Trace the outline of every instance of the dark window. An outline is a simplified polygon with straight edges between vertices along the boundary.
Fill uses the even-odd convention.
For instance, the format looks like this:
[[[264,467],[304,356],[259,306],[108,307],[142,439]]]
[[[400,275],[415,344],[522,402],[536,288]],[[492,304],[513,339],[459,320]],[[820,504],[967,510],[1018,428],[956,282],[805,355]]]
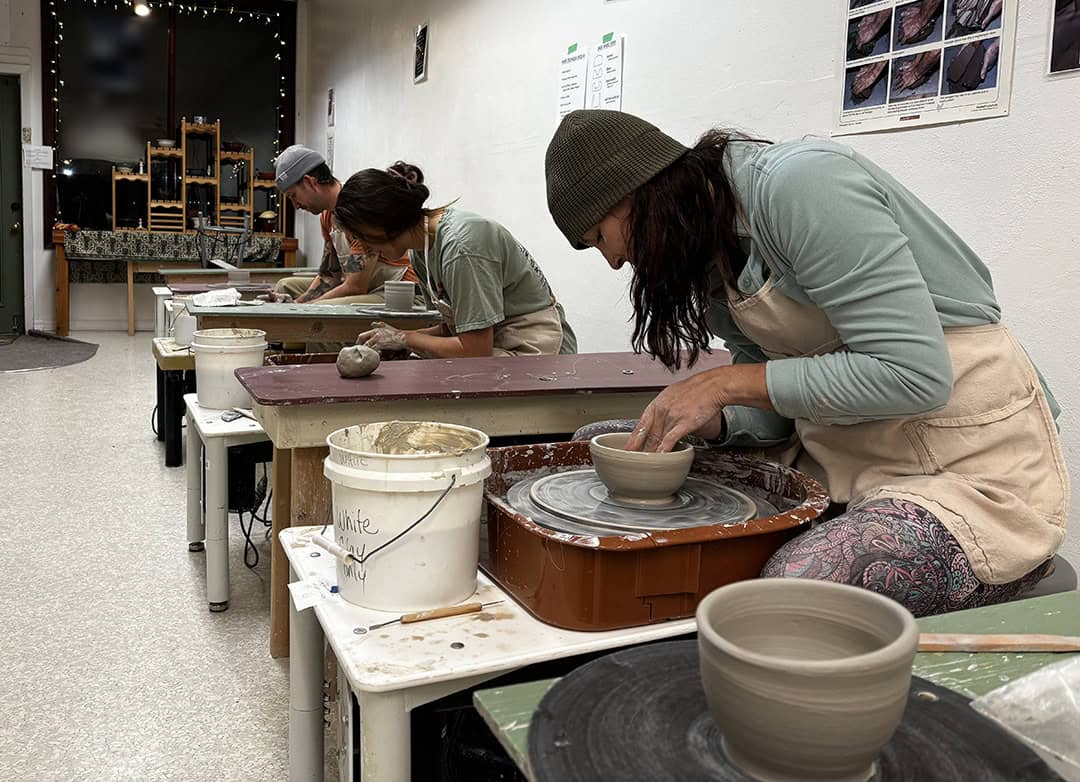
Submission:
[[[145,142],[160,138],[177,138],[180,118],[201,115],[221,122],[222,141],[240,141],[255,148],[255,170],[271,170],[276,140],[282,149],[293,141],[295,29],[295,3],[276,0],[197,5],[185,3],[183,12],[176,6],[151,0],[151,14],[136,17],[130,5],[73,0],[49,0],[43,4],[43,70],[45,74],[45,143],[55,146],[55,176],[45,182],[46,245],[50,245],[53,222],[74,222],[85,228],[108,229],[112,224],[111,170],[114,164],[138,165],[145,157]],[[139,214],[146,193],[133,183],[117,189],[117,213]],[[230,197],[230,188],[255,172],[223,170],[223,196]]]

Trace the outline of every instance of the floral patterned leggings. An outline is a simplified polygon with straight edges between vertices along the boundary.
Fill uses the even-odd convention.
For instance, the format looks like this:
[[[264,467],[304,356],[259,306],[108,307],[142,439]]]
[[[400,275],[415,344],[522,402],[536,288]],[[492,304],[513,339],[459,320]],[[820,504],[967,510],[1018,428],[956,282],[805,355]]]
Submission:
[[[1004,584],[990,585],[979,580],[957,541],[939,519],[925,508],[906,500],[886,498],[867,503],[820,524],[786,543],[769,559],[761,573],[762,577],[798,577],[819,579],[860,586],[887,596],[906,606],[916,616],[926,616],[1009,601],[1029,591],[1051,569],[1047,562],[1019,579]],[[610,431],[630,431],[637,423],[631,420],[602,422],[581,428],[573,439],[589,439],[597,434]]]

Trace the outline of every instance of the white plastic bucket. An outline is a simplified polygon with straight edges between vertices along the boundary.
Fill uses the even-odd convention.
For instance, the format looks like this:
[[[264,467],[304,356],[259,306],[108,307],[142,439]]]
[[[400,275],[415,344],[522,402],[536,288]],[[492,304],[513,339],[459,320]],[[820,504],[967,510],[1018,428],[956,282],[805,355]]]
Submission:
[[[241,367],[262,366],[264,352],[267,346],[265,331],[256,329],[226,329],[199,329],[193,333],[191,347],[195,360],[197,395],[199,405],[213,409],[225,409],[250,406],[250,396],[235,377],[234,371]]]
[[[337,562],[338,589],[345,600],[371,609],[402,612],[419,611],[455,604],[470,597],[476,588],[483,481],[492,471],[486,448],[489,439],[482,431],[443,423],[390,421],[345,428],[328,435],[329,455],[324,461],[324,475],[331,481],[334,528],[337,543],[363,561]]]

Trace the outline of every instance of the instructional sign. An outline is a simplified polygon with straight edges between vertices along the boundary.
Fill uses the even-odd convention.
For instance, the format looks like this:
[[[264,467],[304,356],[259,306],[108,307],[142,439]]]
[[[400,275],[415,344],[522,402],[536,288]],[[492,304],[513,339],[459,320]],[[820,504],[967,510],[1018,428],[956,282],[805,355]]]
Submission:
[[[624,37],[609,33],[604,35],[601,43],[582,51],[576,43],[568,47],[566,55],[560,58],[559,77],[557,97],[557,112],[560,119],[572,111],[582,109],[598,109],[621,110],[623,90]]]
[[[622,104],[624,39],[621,35],[617,37],[610,34],[605,37],[604,42],[591,49],[589,60],[588,74],[589,78],[586,101],[586,108],[596,109],[600,108],[617,111],[621,110]]]
[[[561,59],[559,77],[558,104],[558,115],[560,119],[568,113],[585,107],[586,86],[589,58],[589,51],[579,51],[575,43],[569,48],[566,56]]]
[[[842,3],[844,40],[838,67],[833,136],[1001,116],[1009,114],[1018,0],[837,0]]]
[[[28,168],[49,170],[53,169],[53,148],[49,146],[44,146],[25,144],[22,146],[23,152],[23,165]]]

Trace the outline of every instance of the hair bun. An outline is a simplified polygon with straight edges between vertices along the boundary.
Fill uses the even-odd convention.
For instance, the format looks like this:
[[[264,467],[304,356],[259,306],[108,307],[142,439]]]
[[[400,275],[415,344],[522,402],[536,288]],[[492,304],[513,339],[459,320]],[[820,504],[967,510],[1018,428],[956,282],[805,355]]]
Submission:
[[[387,170],[388,173],[402,178],[411,184],[423,184],[424,180],[424,176],[422,170],[418,167],[409,163],[400,160],[391,165]]]

